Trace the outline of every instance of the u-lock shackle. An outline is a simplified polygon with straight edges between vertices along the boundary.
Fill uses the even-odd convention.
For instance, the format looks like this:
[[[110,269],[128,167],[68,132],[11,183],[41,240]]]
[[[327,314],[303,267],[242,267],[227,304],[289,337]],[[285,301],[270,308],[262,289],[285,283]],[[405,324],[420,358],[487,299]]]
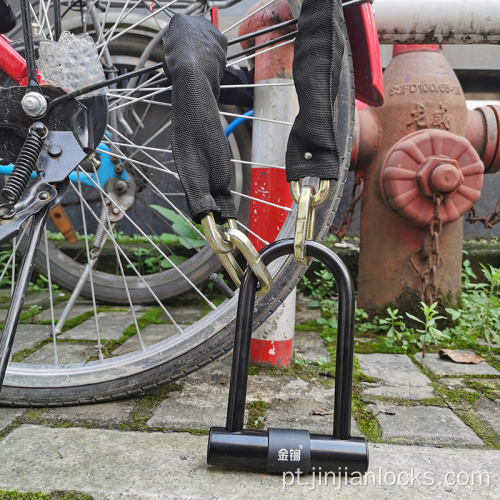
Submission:
[[[351,419],[355,300],[353,283],[347,268],[335,253],[320,243],[307,241],[305,254],[322,262],[334,276],[338,291],[339,301],[333,427],[333,435],[309,434],[308,430],[280,429],[269,429],[265,431],[256,431],[243,429],[250,349],[257,279],[251,270],[247,270],[240,291],[237,313],[235,338],[228,404],[226,427],[211,427],[207,453],[207,464],[262,469],[275,473],[300,471],[304,474],[317,470],[346,474],[365,473],[368,467],[368,447],[365,438],[350,437]],[[261,257],[265,265],[280,257],[294,253],[294,241],[290,239],[275,242],[262,251]]]

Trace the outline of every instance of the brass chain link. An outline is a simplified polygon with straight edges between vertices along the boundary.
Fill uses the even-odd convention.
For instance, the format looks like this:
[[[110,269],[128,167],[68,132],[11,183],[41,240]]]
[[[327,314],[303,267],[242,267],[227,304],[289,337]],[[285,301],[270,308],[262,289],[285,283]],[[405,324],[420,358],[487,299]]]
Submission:
[[[364,188],[364,179],[360,176],[356,176],[354,185],[352,191],[351,202],[345,213],[344,217],[341,223],[338,227],[332,224],[330,228],[330,233],[336,236],[339,240],[339,243],[344,238],[351,224],[354,214],[355,208],[362,196]],[[357,195],[356,194],[357,188],[359,185],[359,191]]]
[[[481,222],[486,229],[493,229],[493,226],[500,222],[500,199],[496,206],[494,211],[487,216],[483,217],[477,216],[474,206],[470,209],[467,216],[466,221],[472,224],[476,222]]]
[[[410,262],[417,273],[421,276],[422,284],[421,300],[430,305],[437,299],[438,293],[438,289],[436,281],[437,270],[441,267],[442,263],[439,251],[439,239],[442,229],[442,221],[439,214],[443,196],[440,194],[435,193],[433,197],[434,207],[433,216],[430,222],[430,231],[431,241],[427,268],[424,272],[418,267],[414,261],[415,254],[423,254],[424,249],[423,246],[411,255]]]

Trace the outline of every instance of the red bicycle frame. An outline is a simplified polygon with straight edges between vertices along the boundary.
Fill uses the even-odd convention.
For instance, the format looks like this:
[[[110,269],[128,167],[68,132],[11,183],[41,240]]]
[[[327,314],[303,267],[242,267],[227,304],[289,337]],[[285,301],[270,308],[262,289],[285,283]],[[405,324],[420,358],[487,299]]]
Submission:
[[[9,39],[3,35],[0,35],[0,69],[4,71],[7,75],[15,81],[21,86],[27,86],[27,74],[26,61],[15,49],[11,47]],[[37,79],[39,83],[43,82],[37,70]]]
[[[356,95],[357,99],[368,105],[377,107],[382,105],[384,101],[383,94],[383,81],[378,36],[373,14],[371,3],[364,3],[350,6],[344,9],[344,15],[352,52]]]

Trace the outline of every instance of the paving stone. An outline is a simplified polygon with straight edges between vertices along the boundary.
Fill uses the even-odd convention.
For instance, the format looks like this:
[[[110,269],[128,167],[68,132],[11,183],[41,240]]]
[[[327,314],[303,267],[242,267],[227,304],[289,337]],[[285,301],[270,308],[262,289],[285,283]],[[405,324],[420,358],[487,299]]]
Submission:
[[[370,499],[427,500],[498,500],[500,496],[500,450],[428,448],[392,445],[378,443],[369,445],[370,466],[365,485],[354,481],[323,484],[312,483],[312,476],[300,476],[301,483],[295,478],[293,485],[287,486],[292,481],[284,482],[282,475],[273,475],[258,471],[206,466],[207,436],[195,436],[185,433],[148,433],[76,428],[49,428],[41,426],[22,425],[0,441],[0,455],[3,459],[0,474],[0,489],[48,493],[54,491],[79,491],[89,495],[96,500],[127,500],[208,499],[300,498],[312,493],[313,499],[324,500],[341,497],[348,500]],[[445,486],[445,478],[462,471],[469,473],[476,471],[487,473],[490,479]]]
[[[466,387],[465,383],[461,379],[447,378],[443,378],[438,381],[439,384],[444,386],[451,390],[452,390],[456,388],[462,388]]]
[[[36,305],[41,307],[45,307],[50,305],[50,296],[49,291],[44,291],[40,292],[31,293],[27,294],[24,303],[24,309],[28,308],[31,306]]]
[[[374,396],[379,396],[394,397],[415,400],[433,397],[434,393],[429,380],[406,355],[386,354],[375,353],[377,354],[356,354],[360,364],[361,371],[366,375],[372,378],[380,380],[380,384],[364,384],[364,394]]]
[[[72,319],[86,312],[93,310],[93,306],[91,301],[78,301],[73,307],[68,315],[68,319]],[[59,304],[54,307],[54,312],[55,322],[57,323],[58,318],[60,318],[61,314],[64,310],[68,302],[66,301]],[[50,307],[40,313],[36,318],[37,321],[51,321],[51,311]]]
[[[466,382],[477,383],[486,393],[485,395],[490,399],[494,400],[496,399],[500,399],[500,379],[492,379],[483,378],[479,379],[470,379]]]
[[[269,403],[264,415],[264,424],[266,428],[279,428],[302,429],[308,430],[313,433],[332,435],[333,431],[333,415],[311,415],[311,412],[320,408],[327,410],[333,409],[333,399],[328,402],[311,398],[291,398],[285,401],[277,400]],[[363,436],[355,421],[351,418],[351,434],[354,436]]]
[[[439,358],[438,353],[429,353],[422,359],[421,353],[415,354],[415,359],[423,364],[428,371],[434,375],[439,376],[456,376],[479,375],[500,375],[500,373],[484,361],[478,364],[460,364],[447,359]],[[474,352],[469,350],[455,350],[458,352],[466,354],[474,354]]]
[[[362,344],[366,343],[373,342],[374,339],[373,338],[365,337],[355,337],[354,340],[354,344]]]
[[[25,349],[31,349],[44,340],[52,335],[52,328],[48,325],[36,325],[20,324],[17,329],[12,350],[12,354],[14,354]]]
[[[229,387],[230,375],[232,363],[232,352],[231,351],[200,369],[183,378],[182,382],[197,383],[200,379],[210,384],[220,384]]]
[[[3,308],[7,308],[9,304],[12,290],[10,286],[8,287],[0,288],[0,307]]]
[[[177,328],[171,324],[152,324],[149,325],[141,331],[141,337],[145,346],[147,347],[166,339],[178,333]],[[113,352],[113,354],[118,355],[134,352],[141,349],[139,338],[137,334],[131,337]]]
[[[468,445],[479,446],[484,444],[482,440],[448,408],[425,406],[410,407],[378,404],[366,406],[374,411],[382,431],[382,439],[393,442],[424,445],[434,445],[463,446]]]
[[[226,419],[229,384],[228,362],[226,361],[224,368],[218,372],[214,370],[213,379],[209,380],[198,378],[192,376],[184,378],[182,382],[183,387],[182,391],[170,393],[167,397],[156,409],[152,418],[148,421],[148,425],[154,427],[177,428],[206,428],[223,425]],[[326,387],[318,382],[307,382],[299,378],[290,377],[250,376],[249,381],[246,402],[261,400],[269,403],[277,399],[285,404],[289,400],[311,399],[311,394],[314,394],[315,401],[312,409],[322,407],[333,406],[334,396],[334,390],[330,387]],[[295,404],[291,403],[289,407],[293,408]]]
[[[0,309],[0,323],[4,323],[5,322],[6,314],[7,316],[8,309]]]
[[[179,324],[192,324],[199,320],[203,315],[203,308],[198,305],[183,305],[182,304],[178,305],[168,306],[167,309],[169,313],[175,321]],[[168,315],[163,312],[157,319],[161,321],[172,322]]]
[[[491,427],[498,438],[500,438],[500,399],[498,399],[493,401],[486,398],[482,398],[476,402],[476,409],[479,414],[486,423]]]
[[[111,312],[107,311],[98,313],[97,317],[99,325],[99,330],[101,339],[118,339],[122,337],[124,330],[134,322],[132,313],[122,312]],[[59,338],[66,339],[76,339],[97,340],[97,335],[96,322],[94,316],[72,329],[59,336]]]
[[[185,429],[190,428],[207,429],[213,426],[225,426],[227,409],[228,387],[199,382],[195,384],[183,383],[183,390],[169,393],[167,398],[155,409],[153,417],[146,424],[151,427],[164,427],[170,429]]]
[[[276,377],[260,375],[249,376],[248,382],[247,401],[261,400],[266,402],[270,402],[276,399],[285,401],[289,399],[303,398],[307,398],[313,395],[315,399],[333,404],[334,392],[333,387],[328,387],[315,380],[307,381],[297,377],[286,376]]]
[[[129,400],[89,405],[85,405],[57,408],[48,409],[43,412],[42,418],[49,420],[63,421],[74,423],[95,423],[104,425],[117,424],[121,423],[128,419],[136,403],[136,400]]]
[[[478,345],[483,346],[489,347],[490,345],[485,339],[478,338],[477,337],[476,342]],[[491,346],[491,348],[500,348],[500,344],[498,344],[492,343]]]
[[[58,364],[81,363],[86,362],[90,357],[96,355],[98,351],[93,343],[66,343],[58,342],[57,345]],[[48,343],[28,357],[22,363],[43,364],[54,364],[54,348],[52,343]]]
[[[15,421],[19,416],[23,413],[24,409],[20,408],[0,408],[0,432]]]
[[[321,317],[321,312],[319,308],[312,309],[307,305],[312,299],[311,297],[307,297],[302,294],[298,294],[296,300],[295,324],[302,324],[308,322],[314,322]]]
[[[324,340],[320,337],[318,332],[312,331],[295,331],[294,344],[295,356],[296,358],[314,362],[328,361],[329,362],[331,358],[330,354],[327,349]]]

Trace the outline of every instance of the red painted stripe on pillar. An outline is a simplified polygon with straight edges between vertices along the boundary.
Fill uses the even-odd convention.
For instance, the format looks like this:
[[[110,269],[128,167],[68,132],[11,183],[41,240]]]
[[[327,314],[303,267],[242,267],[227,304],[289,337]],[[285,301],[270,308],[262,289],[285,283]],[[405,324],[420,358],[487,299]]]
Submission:
[[[289,185],[286,180],[286,176],[283,170],[252,167],[251,172],[251,196],[257,199],[266,201],[281,206],[291,207],[292,203],[292,199],[290,194]],[[249,228],[266,241],[274,242],[288,214],[285,210],[253,200],[250,201],[250,213]],[[258,251],[265,246],[262,241],[249,234],[250,239]]]
[[[250,365],[253,366],[260,364],[270,365],[283,367],[290,365],[293,352],[293,339],[283,340],[270,340],[252,339],[250,353]]]

